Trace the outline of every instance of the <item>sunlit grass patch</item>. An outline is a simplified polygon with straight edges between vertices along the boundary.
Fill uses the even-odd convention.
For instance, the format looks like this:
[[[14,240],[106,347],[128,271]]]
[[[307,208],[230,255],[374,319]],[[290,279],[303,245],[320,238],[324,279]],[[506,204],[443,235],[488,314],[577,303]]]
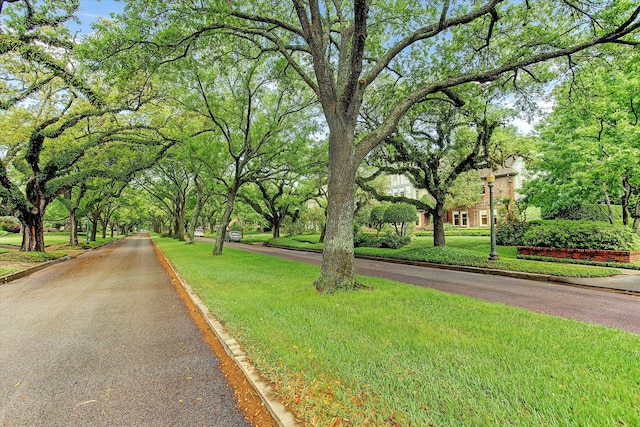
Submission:
[[[8,275],[17,271],[17,268],[9,267],[0,267],[0,276],[3,276]]]
[[[0,254],[0,261],[20,262],[31,263],[37,263],[49,261],[57,259],[63,257],[68,254],[64,252],[55,251],[53,252],[27,252],[13,251],[9,251],[4,253]]]

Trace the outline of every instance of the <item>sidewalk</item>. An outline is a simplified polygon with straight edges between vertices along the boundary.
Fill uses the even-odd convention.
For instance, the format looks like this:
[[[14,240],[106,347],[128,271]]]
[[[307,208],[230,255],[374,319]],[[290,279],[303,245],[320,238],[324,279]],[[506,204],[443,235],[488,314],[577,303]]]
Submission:
[[[623,275],[601,278],[566,278],[569,283],[581,286],[585,286],[594,287],[618,291],[631,293],[640,295],[640,270],[623,270]]]

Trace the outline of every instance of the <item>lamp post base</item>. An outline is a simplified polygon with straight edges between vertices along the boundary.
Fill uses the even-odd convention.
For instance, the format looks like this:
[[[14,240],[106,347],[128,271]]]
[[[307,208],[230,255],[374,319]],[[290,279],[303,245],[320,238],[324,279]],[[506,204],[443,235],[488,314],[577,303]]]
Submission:
[[[500,259],[497,253],[495,254],[490,254],[488,260],[493,261],[499,260]]]

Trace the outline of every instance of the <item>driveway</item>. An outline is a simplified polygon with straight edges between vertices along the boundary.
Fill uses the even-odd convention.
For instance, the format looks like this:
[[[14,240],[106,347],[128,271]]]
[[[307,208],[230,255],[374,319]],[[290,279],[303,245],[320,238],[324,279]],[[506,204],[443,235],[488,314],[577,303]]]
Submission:
[[[156,256],[148,236],[134,236],[99,250],[51,267],[0,287],[0,426],[249,426],[236,404],[231,390],[219,368],[220,362],[207,344]]]
[[[384,278],[485,300],[524,308],[534,311],[626,330],[631,332],[640,333],[640,297],[596,289],[507,277],[465,272],[360,259],[356,259],[356,272],[361,275]],[[320,265],[322,256],[318,253],[235,243],[227,243],[228,247],[304,262]]]

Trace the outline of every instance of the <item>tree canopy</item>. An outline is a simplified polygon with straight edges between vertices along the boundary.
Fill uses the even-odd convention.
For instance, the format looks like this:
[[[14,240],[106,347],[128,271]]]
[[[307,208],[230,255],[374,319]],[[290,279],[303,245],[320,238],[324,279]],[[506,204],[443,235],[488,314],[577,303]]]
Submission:
[[[548,217],[564,209],[587,204],[601,204],[607,206],[610,213],[612,203],[623,206],[623,222],[630,225],[629,217],[634,219],[633,227],[637,232],[640,215],[640,142],[640,58],[637,53],[623,58],[608,55],[563,84],[556,89],[556,104],[552,113],[540,126],[540,156],[530,166],[536,177],[525,186],[530,203],[544,208]],[[611,213],[608,218],[613,222]]]

